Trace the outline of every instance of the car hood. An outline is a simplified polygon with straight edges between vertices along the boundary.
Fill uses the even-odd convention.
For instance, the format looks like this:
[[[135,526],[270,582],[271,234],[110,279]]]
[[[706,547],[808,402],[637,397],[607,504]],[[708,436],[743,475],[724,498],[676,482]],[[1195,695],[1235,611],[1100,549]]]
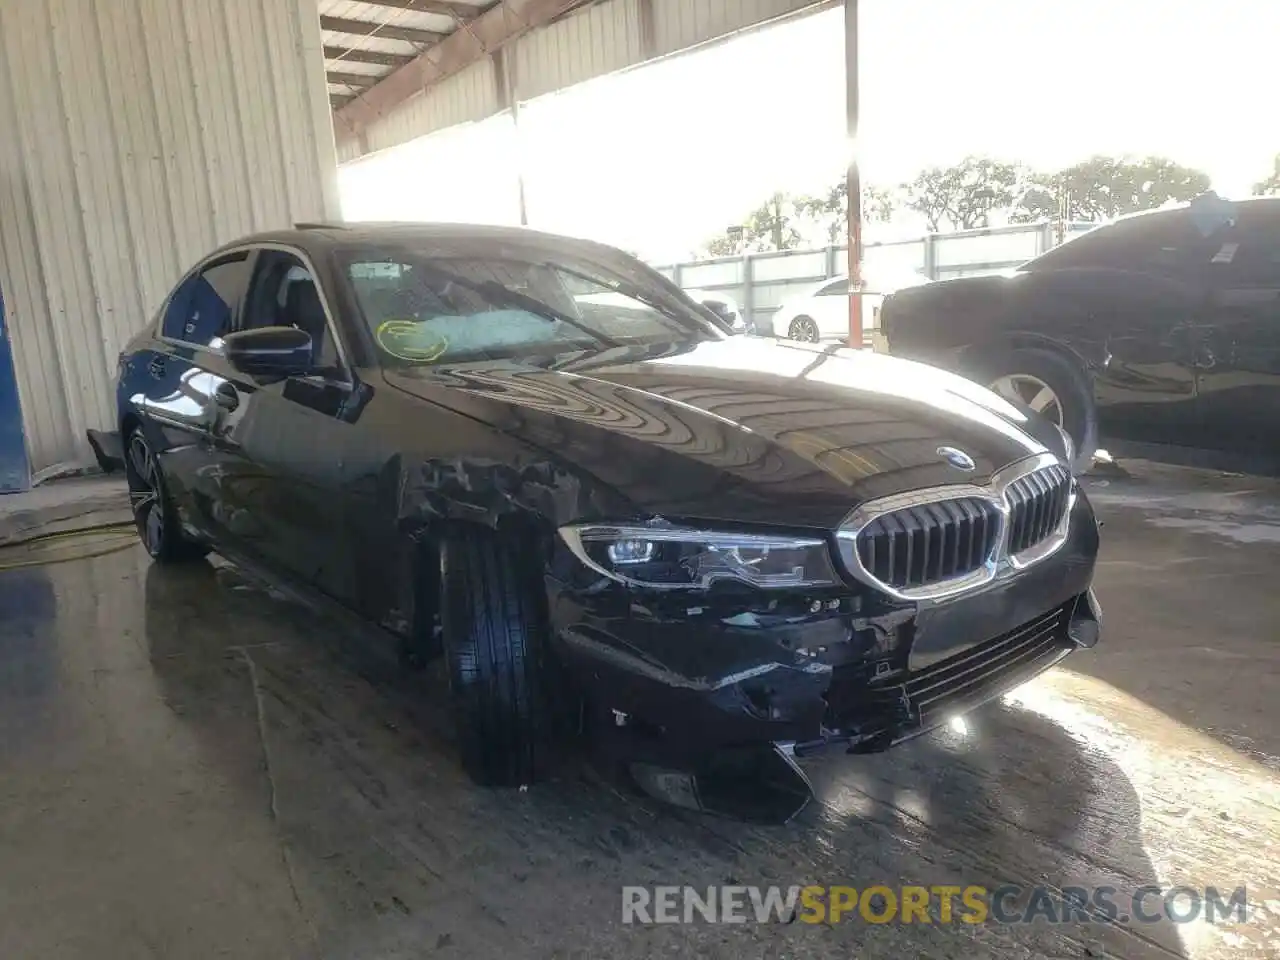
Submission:
[[[886,299],[886,309],[898,308],[909,309],[919,304],[926,304],[933,308],[942,305],[949,309],[965,310],[973,305],[988,306],[1024,286],[1027,274],[1013,274],[954,278],[905,288],[890,294]]]
[[[862,351],[736,337],[698,344],[619,348],[593,354],[387,369],[388,384],[463,414],[556,457],[559,462],[613,488],[641,512],[664,517],[831,528],[865,500],[941,483],[984,482],[997,469],[1048,448],[1022,428],[1036,425],[991,392],[936,368]],[[952,446],[974,462],[971,470],[958,469],[938,450]]]

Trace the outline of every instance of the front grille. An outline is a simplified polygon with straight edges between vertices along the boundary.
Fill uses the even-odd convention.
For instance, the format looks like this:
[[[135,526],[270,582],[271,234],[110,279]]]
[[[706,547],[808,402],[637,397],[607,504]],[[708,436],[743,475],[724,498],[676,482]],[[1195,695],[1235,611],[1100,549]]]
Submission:
[[[865,674],[852,667],[835,669],[827,697],[829,709],[826,725],[837,729],[871,719],[872,729],[895,724],[885,718],[896,717],[903,729],[890,731],[895,741],[925,731],[953,716],[1017,687],[1060,659],[1072,646],[1067,631],[1072,601],[1022,625],[923,669],[893,679],[897,682],[868,684]]]
[[[896,589],[925,586],[963,576],[981,568],[994,549],[1000,530],[1000,514],[995,502],[979,497],[965,497],[907,507],[877,516],[858,532],[856,545],[860,562],[865,571],[880,582]]]
[[[1008,553],[1016,555],[1038,544],[1056,530],[1067,508],[1070,495],[1071,477],[1069,471],[1060,464],[1054,464],[1012,482],[1005,493],[1010,510],[1009,520],[1010,530]]]

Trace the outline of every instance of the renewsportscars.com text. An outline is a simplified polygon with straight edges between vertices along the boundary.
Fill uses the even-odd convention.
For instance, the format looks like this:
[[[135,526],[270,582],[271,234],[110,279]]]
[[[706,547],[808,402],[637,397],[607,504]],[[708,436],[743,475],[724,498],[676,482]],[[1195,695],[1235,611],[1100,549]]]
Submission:
[[[1128,890],[1110,886],[1061,888],[1010,884],[993,887],[948,885],[779,886],[627,886],[622,888],[622,922],[630,924],[728,923],[786,923],[831,924],[843,922],[922,924],[1117,923],[1121,924],[1214,922],[1247,919],[1247,889],[1242,886],[1221,894],[1217,888],[1142,886]]]

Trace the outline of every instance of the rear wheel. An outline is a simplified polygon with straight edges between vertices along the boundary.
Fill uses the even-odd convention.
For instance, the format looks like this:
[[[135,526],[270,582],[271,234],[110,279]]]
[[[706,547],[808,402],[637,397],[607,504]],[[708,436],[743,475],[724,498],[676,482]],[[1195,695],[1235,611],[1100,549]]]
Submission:
[[[176,512],[169,500],[158,462],[140,427],[136,427],[127,436],[125,442],[125,457],[126,473],[134,519],[142,543],[154,560],[161,563],[177,563],[198,559],[209,553],[209,548],[187,538],[181,529]]]
[[[1074,443],[1078,463],[1087,464],[1091,459],[1097,443],[1096,415],[1089,378],[1079,366],[1060,354],[1048,350],[1026,349],[1012,349],[982,359],[976,379],[987,384],[997,394],[1028,407],[1066,431]]]
[[[796,341],[814,343],[819,342],[819,332],[816,322],[809,316],[800,316],[793,319],[789,327],[788,337]]]
[[[1064,413],[1061,400],[1051,386],[1037,377],[1023,373],[1015,373],[1002,376],[990,385],[990,389],[1007,399],[1021,402],[1058,426],[1063,426]]]
[[[495,786],[518,786],[535,782],[541,772],[550,736],[551,725],[544,687],[547,626],[540,578],[527,560],[528,551],[518,551],[500,534],[487,528],[457,528],[449,531],[440,542],[440,601],[442,637],[463,765],[475,782]]]

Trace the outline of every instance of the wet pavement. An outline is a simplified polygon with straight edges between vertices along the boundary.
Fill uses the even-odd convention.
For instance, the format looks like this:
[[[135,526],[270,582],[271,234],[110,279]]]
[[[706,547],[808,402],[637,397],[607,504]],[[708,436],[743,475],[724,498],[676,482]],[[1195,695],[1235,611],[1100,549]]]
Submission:
[[[786,827],[751,827],[665,808],[597,775],[571,755],[554,781],[525,792],[483,791],[466,781],[455,759],[439,672],[403,676],[386,648],[336,626],[218,561],[183,569],[154,568],[140,549],[111,533],[1,552],[0,559],[0,729],[0,958],[360,958],[443,957],[1186,957],[1202,960],[1280,956],[1280,704],[1280,483],[1145,466],[1136,476],[1088,481],[1105,529],[1098,588],[1106,616],[1103,643],[952,728],[875,757],[831,757],[808,766],[821,800]],[[1248,888],[1250,917],[1245,923],[867,924],[622,925],[622,885],[807,884],[1071,885]]]

